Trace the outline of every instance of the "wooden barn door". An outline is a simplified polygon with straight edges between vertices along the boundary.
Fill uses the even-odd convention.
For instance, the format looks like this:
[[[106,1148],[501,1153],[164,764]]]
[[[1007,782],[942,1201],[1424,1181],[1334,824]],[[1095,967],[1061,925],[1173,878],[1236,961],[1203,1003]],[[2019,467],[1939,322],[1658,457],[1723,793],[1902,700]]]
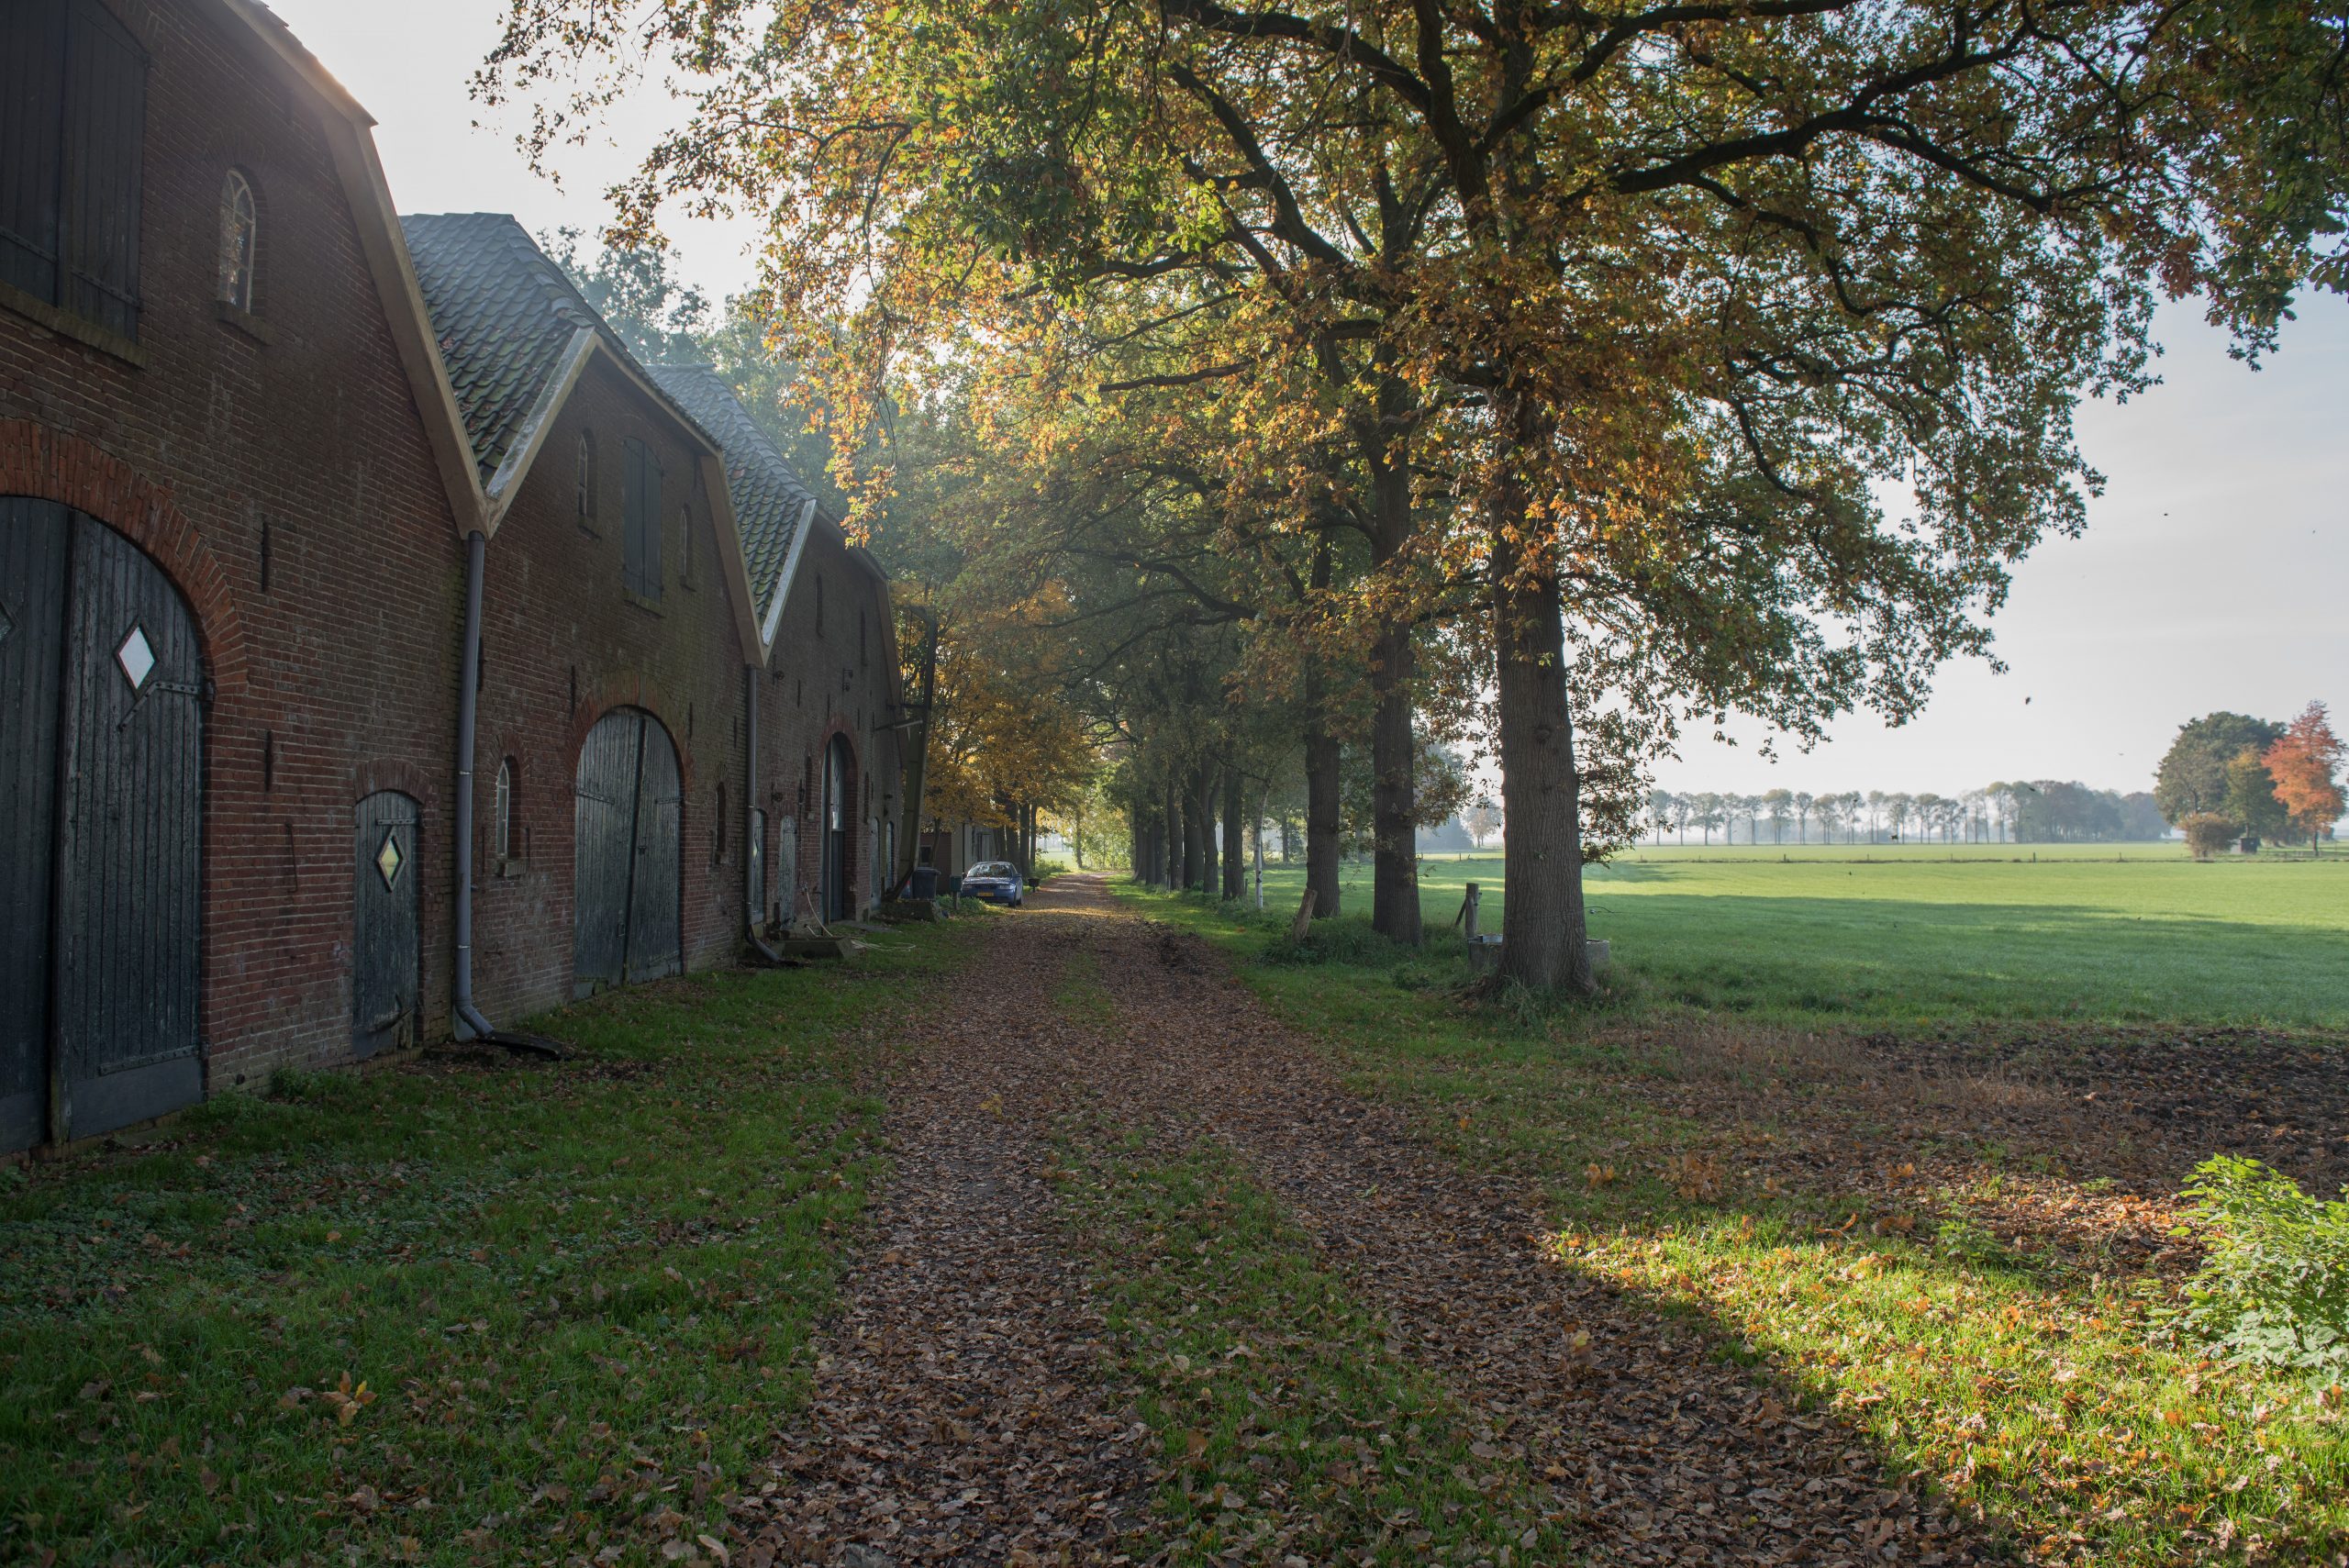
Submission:
[[[50,502],[0,499],[0,774],[9,803],[0,818],[0,1150],[100,1134],[190,1104],[203,1093],[197,1021],[204,676],[195,621],[177,591],[150,558],[104,524]]]
[[[681,789],[677,753],[664,728],[639,709],[617,709],[596,723],[582,751],[576,789],[574,995],[585,996],[596,989],[678,972],[681,954]]]
[[[51,973],[56,801],[66,600],[72,549],[72,517],[63,507],[46,502],[0,498],[0,791],[10,804],[0,815],[0,1153],[18,1151],[45,1140],[49,1129],[49,1010]]]
[[[417,863],[417,802],[398,792],[384,791],[367,796],[357,805],[354,848],[353,1051],[362,1060],[385,1049],[415,1045],[420,1038],[420,869]]]
[[[683,793],[678,757],[665,728],[650,716],[643,716],[638,781],[638,802],[626,971],[630,982],[678,973],[681,970],[682,817]]]

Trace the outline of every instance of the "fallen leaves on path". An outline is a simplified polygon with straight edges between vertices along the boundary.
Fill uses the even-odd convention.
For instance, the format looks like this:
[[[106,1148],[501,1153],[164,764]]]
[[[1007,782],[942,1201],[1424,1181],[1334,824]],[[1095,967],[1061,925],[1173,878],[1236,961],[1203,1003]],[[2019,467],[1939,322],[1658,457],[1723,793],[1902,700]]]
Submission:
[[[1050,1151],[1025,1110],[1056,1095],[1052,1021],[1046,1008],[1009,1008],[1010,1024],[978,1033],[940,1030],[909,1079],[896,1088],[885,1124],[896,1166],[841,1293],[848,1305],[816,1363],[812,1405],[792,1423],[767,1479],[737,1503],[738,1561],[753,1568],[808,1562],[874,1568],[918,1563],[1030,1564],[1122,1562],[1118,1544],[1144,1507],[1149,1477],[1138,1446],[1147,1431],[1114,1412],[1100,1374],[1101,1315],[1064,1243],[1048,1173]]]
[[[1552,1261],[1531,1187],[1520,1179],[1464,1173],[1418,1139],[1402,1111],[1366,1101],[1341,1087],[1310,1045],[1279,1025],[1202,943],[1131,918],[1040,919],[1055,904],[1099,901],[1098,886],[1078,882],[1002,936],[1000,962],[1019,972],[1078,945],[1091,953],[1121,1021],[1113,1041],[1070,1062],[1105,1112],[1133,1123],[1197,1124],[1240,1153],[1390,1329],[1389,1347],[1438,1374],[1492,1434],[1491,1445],[1545,1484],[1593,1556],[1623,1563],[1965,1562],[2000,1554],[1987,1535],[1891,1473],[1865,1439],[1828,1414],[1798,1411],[1788,1397],[1720,1361],[1700,1325],[1675,1321],[1605,1280]],[[1693,1184],[1718,1182],[1719,1168],[1700,1160],[1683,1173]]]

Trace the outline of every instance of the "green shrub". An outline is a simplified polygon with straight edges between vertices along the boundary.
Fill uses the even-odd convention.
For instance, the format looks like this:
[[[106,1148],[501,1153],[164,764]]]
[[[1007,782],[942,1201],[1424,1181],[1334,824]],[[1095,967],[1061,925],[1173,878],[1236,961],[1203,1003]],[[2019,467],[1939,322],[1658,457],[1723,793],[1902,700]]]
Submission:
[[[1065,873],[1070,869],[1064,862],[1039,857],[1033,863],[1030,871],[1030,876],[1032,884],[1040,885],[1052,877]]]
[[[2188,1305],[2179,1317],[2184,1327],[2241,1361],[2264,1365],[2310,1369],[2349,1369],[2349,1188],[2340,1200],[2326,1201],[2304,1193],[2290,1177],[2254,1160],[2221,1155],[2199,1165],[2184,1195],[2194,1202],[2193,1213],[2217,1232],[2204,1264],[2188,1286]]]
[[[2192,814],[2183,818],[2178,825],[2194,857],[2198,860],[2206,860],[2224,851],[2242,830],[2229,818],[2215,813],[2203,812]]]

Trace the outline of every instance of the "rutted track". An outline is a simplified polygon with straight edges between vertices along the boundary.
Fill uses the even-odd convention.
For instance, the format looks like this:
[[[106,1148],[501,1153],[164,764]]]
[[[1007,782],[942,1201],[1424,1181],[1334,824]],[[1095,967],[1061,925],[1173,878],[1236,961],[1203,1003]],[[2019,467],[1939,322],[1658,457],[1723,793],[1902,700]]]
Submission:
[[[789,1481],[764,1540],[787,1562],[875,1562],[831,1551],[843,1540],[916,1562],[1108,1561],[1143,1515],[1152,1476],[1098,1351],[1099,1319],[1060,1237],[1041,1130],[1058,1114],[1085,1107],[1119,1124],[1213,1136],[1241,1155],[1315,1240],[1324,1262],[1388,1321],[1393,1348],[1432,1372],[1514,1451],[1594,1560],[1633,1563],[1966,1562],[2005,1556],[1986,1535],[1889,1475],[1865,1439],[1827,1417],[1795,1412],[1765,1384],[1716,1360],[1698,1329],[1542,1253],[1531,1193],[1462,1171],[1412,1136],[1401,1114],[1344,1090],[1308,1043],[1280,1026],[1203,944],[1118,909],[1093,878],[1064,878],[991,932],[985,969],[1001,1028],[939,1037],[890,1121],[899,1171],[846,1290],[852,1306],[818,1384],[809,1432],[782,1461]],[[1077,952],[1087,952],[1116,1008],[1107,1027],[1058,1018],[1047,1000]]]

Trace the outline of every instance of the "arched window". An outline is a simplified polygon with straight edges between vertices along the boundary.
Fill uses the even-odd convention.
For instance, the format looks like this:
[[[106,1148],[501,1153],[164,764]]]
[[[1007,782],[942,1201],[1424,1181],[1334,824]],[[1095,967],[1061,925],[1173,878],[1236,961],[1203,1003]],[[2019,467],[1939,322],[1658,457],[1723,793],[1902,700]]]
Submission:
[[[249,313],[252,308],[258,235],[257,209],[253,189],[243,172],[232,169],[226,174],[220,198],[218,250],[218,295],[224,303]]]
[[[513,766],[510,759],[501,760],[495,780],[492,824],[494,858],[502,862],[516,859],[513,828]]]
[[[593,528],[596,515],[596,450],[593,430],[582,429],[577,439],[575,460],[575,517],[582,527]]]

